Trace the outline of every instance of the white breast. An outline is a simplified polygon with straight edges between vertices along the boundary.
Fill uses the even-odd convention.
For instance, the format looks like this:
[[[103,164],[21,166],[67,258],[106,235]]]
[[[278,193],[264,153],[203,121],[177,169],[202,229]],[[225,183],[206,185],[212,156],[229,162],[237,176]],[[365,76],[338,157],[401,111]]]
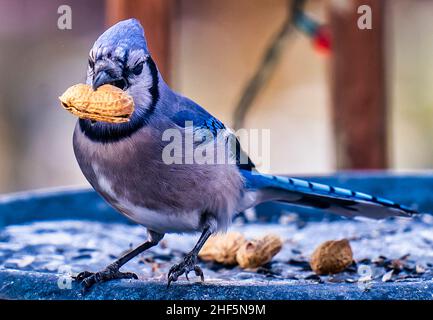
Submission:
[[[97,178],[97,182],[100,190],[108,195],[116,201],[112,205],[127,217],[137,223],[142,225],[151,230],[161,233],[178,233],[199,231],[200,223],[200,212],[196,211],[190,212],[160,212],[136,205],[124,198],[117,195],[114,191],[112,184],[96,163],[91,165]]]

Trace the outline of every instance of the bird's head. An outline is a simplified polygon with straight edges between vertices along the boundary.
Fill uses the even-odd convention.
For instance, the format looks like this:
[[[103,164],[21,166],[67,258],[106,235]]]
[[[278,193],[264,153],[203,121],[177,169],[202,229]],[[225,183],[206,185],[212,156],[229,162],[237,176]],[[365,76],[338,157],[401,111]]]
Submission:
[[[91,85],[94,90],[105,84],[110,84],[118,87],[127,92],[131,95],[137,108],[144,110],[152,105],[155,98],[155,87],[157,84],[159,75],[156,67],[149,53],[143,29],[139,22],[135,19],[130,19],[119,22],[108,29],[97,39],[89,53],[89,60],[87,74],[87,84]]]

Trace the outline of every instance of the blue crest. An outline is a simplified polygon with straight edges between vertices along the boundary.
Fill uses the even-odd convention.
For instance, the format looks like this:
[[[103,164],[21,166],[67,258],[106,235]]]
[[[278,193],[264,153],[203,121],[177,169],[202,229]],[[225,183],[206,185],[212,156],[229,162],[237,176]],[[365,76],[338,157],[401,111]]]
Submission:
[[[127,19],[119,22],[112,26],[103,33],[95,42],[94,47],[122,47],[132,49],[143,49],[147,54],[148,50],[147,43],[145,37],[144,30],[140,23],[137,19]]]

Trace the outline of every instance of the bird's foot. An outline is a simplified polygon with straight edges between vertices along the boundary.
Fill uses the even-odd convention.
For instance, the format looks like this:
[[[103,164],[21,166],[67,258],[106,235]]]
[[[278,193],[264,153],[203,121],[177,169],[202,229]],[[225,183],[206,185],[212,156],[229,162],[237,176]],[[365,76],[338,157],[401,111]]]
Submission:
[[[189,281],[188,274],[190,271],[194,270],[195,274],[201,278],[201,281],[204,281],[204,277],[202,269],[197,265],[197,255],[192,253],[188,253],[185,257],[183,261],[181,263],[173,265],[170,269],[168,273],[168,280],[167,289],[170,285],[172,281],[173,282],[177,281],[178,277],[185,273],[185,276]]]
[[[88,291],[94,284],[108,281],[116,279],[138,279],[138,277],[135,273],[129,272],[120,272],[118,266],[111,264],[101,271],[95,273],[87,271],[83,271],[73,278],[73,279],[82,283],[83,287],[83,292]]]

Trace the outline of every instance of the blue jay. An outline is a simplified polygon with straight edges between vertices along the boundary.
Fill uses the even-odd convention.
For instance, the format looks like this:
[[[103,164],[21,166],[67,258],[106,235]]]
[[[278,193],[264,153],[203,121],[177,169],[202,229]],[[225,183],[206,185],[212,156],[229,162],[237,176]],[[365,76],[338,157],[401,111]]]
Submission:
[[[96,191],[115,209],[133,221],[146,227],[148,232],[147,241],[97,273],[85,271],[75,276],[87,289],[96,283],[122,278],[138,278],[134,273],[118,271],[122,266],[138,254],[158,244],[166,233],[181,233],[202,232],[198,242],[179,264],[174,265],[168,272],[168,285],[192,271],[203,280],[203,272],[197,264],[197,255],[208,238],[214,233],[226,230],[235,214],[266,201],[279,201],[301,206],[311,207],[346,216],[364,216],[372,218],[384,218],[390,216],[410,216],[416,211],[385,199],[354,191],[291,178],[260,174],[241,148],[233,133],[218,120],[193,101],[172,91],[164,81],[149,53],[143,29],[138,20],[130,19],[116,24],[104,32],[96,41],[90,52],[87,74],[87,83],[95,89],[105,84],[117,86],[132,96],[136,108],[129,122],[117,124],[78,119],[73,136],[73,145],[76,158],[85,177]],[[163,136],[167,130],[177,130],[183,137],[192,125],[195,133],[204,130],[211,133],[211,141],[224,149],[234,161],[218,164],[181,161],[168,164],[162,159],[162,155],[169,142]],[[186,150],[179,160],[185,160],[188,156]]]

